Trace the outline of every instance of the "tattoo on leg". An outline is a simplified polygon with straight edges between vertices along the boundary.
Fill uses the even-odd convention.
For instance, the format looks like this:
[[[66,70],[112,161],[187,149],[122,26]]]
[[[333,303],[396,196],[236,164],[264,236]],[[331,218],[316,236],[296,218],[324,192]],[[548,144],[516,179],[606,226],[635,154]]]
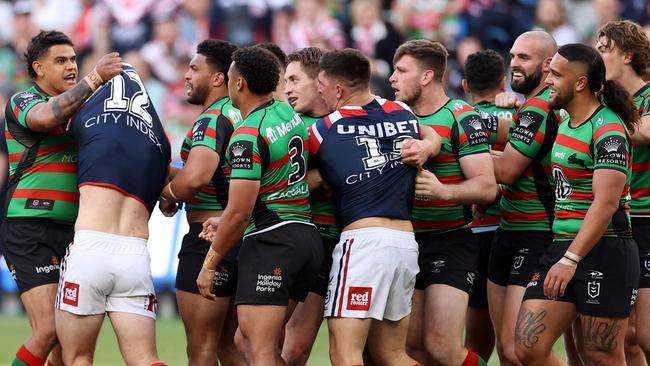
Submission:
[[[547,327],[543,322],[544,319],[547,314],[546,310],[540,310],[536,313],[524,308],[523,307],[516,322],[516,332],[515,337],[517,342],[527,348],[531,348],[538,342],[540,334],[545,331]]]
[[[617,339],[623,327],[620,324],[620,320],[616,319],[606,319],[589,316],[581,316],[581,323],[583,338],[586,346],[590,348],[594,348],[604,352],[610,353],[617,348],[618,344]]]

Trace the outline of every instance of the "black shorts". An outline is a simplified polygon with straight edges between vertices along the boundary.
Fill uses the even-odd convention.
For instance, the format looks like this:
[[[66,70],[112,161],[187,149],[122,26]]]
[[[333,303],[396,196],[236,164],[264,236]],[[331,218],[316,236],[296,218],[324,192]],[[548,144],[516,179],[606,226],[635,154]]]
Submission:
[[[640,271],[639,288],[650,288],[650,218],[635,218],[633,217],[631,221],[634,240],[638,246],[640,258]]]
[[[567,286],[564,296],[559,297],[559,301],[571,302],[576,305],[579,313],[583,315],[613,318],[627,318],[636,298],[639,278],[638,249],[633,239],[608,238],[602,238],[580,262],[574,276]],[[543,293],[543,285],[548,271],[555,263],[561,259],[572,241],[556,241],[548,249],[546,253],[542,258],[538,267],[532,275],[527,287],[524,299],[548,299]]]
[[[316,228],[312,225],[297,223],[290,223],[268,231],[247,236],[243,240],[238,259],[239,265],[237,291],[234,304],[288,305],[289,299],[303,302],[316,280],[322,264],[323,256],[323,244]]]
[[[175,288],[184,291],[192,293],[199,294],[199,292],[196,281],[201,270],[207,253],[211,244],[198,236],[203,227],[201,223],[191,223],[189,232],[184,236],[178,256],[179,260],[177,270]],[[219,297],[229,297],[234,295],[236,290],[238,271],[236,258],[241,244],[239,243],[229,251],[217,266],[213,283],[212,293]]]
[[[324,298],[326,297],[328,286],[330,272],[332,265],[332,255],[334,248],[338,243],[338,240],[322,237],[323,248],[324,250],[322,264],[320,272],[315,282],[310,291]]]
[[[528,283],[533,272],[539,263],[540,258],[543,256],[547,248],[553,241],[553,234],[549,231],[526,231],[506,230],[498,229],[494,237],[490,254],[488,269],[488,279],[497,285],[505,287],[509,285],[513,285],[525,287]]]
[[[20,294],[35,287],[48,284],[57,284],[59,280],[59,265],[61,260],[65,255],[68,246],[74,238],[74,228],[72,224],[66,224],[58,223],[48,219],[40,218],[5,218],[1,228],[2,242],[2,250],[8,267],[17,284]]]
[[[439,234],[429,233],[416,233],[415,237],[419,247],[418,264],[421,270],[416,277],[415,289],[422,290],[433,284],[445,284],[461,290],[471,294],[472,286],[476,275],[478,255],[478,243],[476,238],[469,229],[459,229],[451,232]]]
[[[477,238],[479,249],[477,268],[477,273],[473,285],[471,294],[469,298],[469,306],[473,308],[486,309],[488,308],[487,290],[487,275],[490,251],[492,242],[495,235],[495,231],[485,231],[487,232],[475,233],[474,234]]]

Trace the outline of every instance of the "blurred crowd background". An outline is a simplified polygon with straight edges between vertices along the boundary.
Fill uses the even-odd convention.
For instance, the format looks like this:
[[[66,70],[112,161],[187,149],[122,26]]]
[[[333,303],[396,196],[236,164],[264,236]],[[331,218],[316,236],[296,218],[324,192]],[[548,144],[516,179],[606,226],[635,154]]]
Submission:
[[[30,82],[22,56],[31,37],[41,29],[58,29],[71,36],[76,46],[81,77],[86,74],[100,56],[111,51],[117,51],[138,70],[169,134],[177,155],[184,134],[200,110],[185,102],[184,73],[198,43],[205,38],[222,38],[243,46],[266,42],[275,42],[287,53],[306,46],[316,46],[326,49],[352,47],[359,49],[373,61],[373,92],[388,98],[393,96],[387,80],[392,70],[392,57],[396,48],[406,39],[424,37],[442,42],[450,50],[450,66],[446,78],[448,93],[455,97],[462,97],[462,64],[468,55],[482,48],[496,49],[506,57],[514,38],[526,30],[543,29],[553,34],[559,44],[578,42],[593,44],[592,36],[599,26],[610,20],[625,18],[640,22],[650,33],[650,2],[645,0],[20,0],[8,1],[0,2],[0,105],[4,105],[11,94],[26,87]]]

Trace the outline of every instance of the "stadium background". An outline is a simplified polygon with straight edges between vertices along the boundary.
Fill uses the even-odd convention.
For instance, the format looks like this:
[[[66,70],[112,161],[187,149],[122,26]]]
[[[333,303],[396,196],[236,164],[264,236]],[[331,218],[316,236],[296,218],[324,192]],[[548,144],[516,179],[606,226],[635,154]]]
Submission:
[[[390,74],[393,53],[404,39],[423,37],[440,41],[451,51],[446,81],[448,95],[464,98],[460,84],[464,59],[470,54],[482,48],[491,48],[500,52],[508,60],[507,53],[514,39],[525,30],[543,29],[551,33],[560,44],[575,42],[593,43],[593,32],[609,20],[624,18],[640,22],[650,33],[650,2],[645,0],[295,0],[6,0],[0,3],[0,108],[4,106],[10,95],[27,87],[30,83],[22,56],[31,37],[41,29],[58,29],[71,36],[77,50],[80,77],[86,74],[100,56],[111,51],[117,51],[138,70],[169,135],[176,161],[185,133],[201,109],[186,103],[183,76],[197,43],[206,38],[221,38],[243,45],[274,41],[287,53],[306,46],[318,46],[326,49],[348,47],[358,48],[371,59],[373,72],[372,87],[375,93],[388,98],[393,98],[387,79]],[[176,314],[173,286],[180,240],[188,228],[183,215],[165,219],[158,211],[150,222],[150,247],[154,280],[160,297],[160,319],[157,330],[161,357],[172,365],[185,363],[183,327]],[[15,285],[2,259],[0,266],[0,364],[9,364],[14,351],[28,335],[28,322],[22,311]],[[104,331],[100,337],[96,360],[97,365],[121,364],[113,333]],[[322,328],[311,358],[311,365],[328,365],[326,330]],[[495,354],[489,364],[497,364]]]

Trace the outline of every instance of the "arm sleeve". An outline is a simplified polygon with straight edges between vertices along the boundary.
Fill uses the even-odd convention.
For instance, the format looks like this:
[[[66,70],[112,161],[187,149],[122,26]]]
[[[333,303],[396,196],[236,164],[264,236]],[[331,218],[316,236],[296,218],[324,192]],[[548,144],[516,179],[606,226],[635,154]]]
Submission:
[[[594,169],[613,169],[621,171],[626,174],[628,173],[630,160],[630,142],[622,122],[618,121],[603,124],[594,130],[593,156],[594,154]]]
[[[525,156],[532,159],[536,156],[543,146],[547,125],[547,119],[548,113],[533,107],[523,107],[515,116],[514,123],[511,127],[508,141],[514,148]]]
[[[260,154],[260,149],[259,145],[260,141],[256,136],[243,132],[239,132],[232,135],[228,151],[228,156],[231,167],[231,179],[238,179],[261,180],[262,174],[262,162]]]
[[[480,153],[489,152],[489,147],[488,143],[489,137],[489,133],[487,128],[480,117],[476,112],[464,115],[462,119],[458,123],[458,141],[456,142],[458,147],[458,154],[459,158],[468,155]]]
[[[44,97],[38,94],[26,91],[14,95],[10,100],[11,106],[11,110],[19,124],[24,127],[28,129],[27,122],[27,115],[30,110],[36,105],[43,102],[47,101]]]

